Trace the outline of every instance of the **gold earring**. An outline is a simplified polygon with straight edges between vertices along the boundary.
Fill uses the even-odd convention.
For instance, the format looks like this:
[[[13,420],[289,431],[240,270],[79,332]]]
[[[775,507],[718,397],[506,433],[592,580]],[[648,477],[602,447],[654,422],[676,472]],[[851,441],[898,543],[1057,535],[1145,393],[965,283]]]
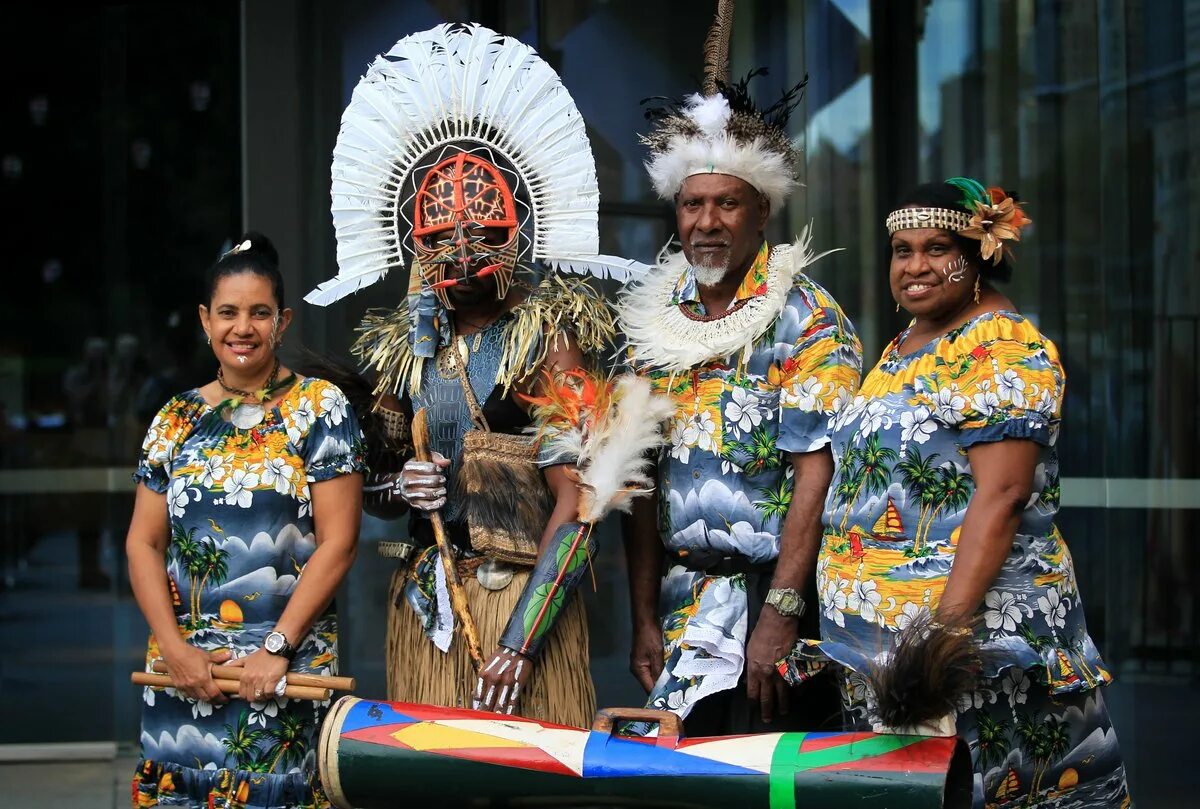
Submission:
[[[210,336],[206,336],[206,343],[211,346],[211,338]]]
[[[897,302],[896,304],[895,311],[898,312],[900,311],[900,304]]]
[[[981,276],[977,275],[974,286],[974,300],[977,305],[980,301],[980,277]]]

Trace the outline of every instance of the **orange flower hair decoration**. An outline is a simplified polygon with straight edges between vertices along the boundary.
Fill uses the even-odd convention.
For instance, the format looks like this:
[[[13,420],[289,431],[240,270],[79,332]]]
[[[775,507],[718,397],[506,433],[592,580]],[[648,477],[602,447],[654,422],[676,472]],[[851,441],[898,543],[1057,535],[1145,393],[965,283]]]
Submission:
[[[969,210],[974,211],[966,228],[958,231],[960,235],[980,241],[980,255],[985,261],[990,259],[996,266],[1002,260],[1006,241],[1020,241],[1020,230],[1032,222],[1017,202],[1000,187],[985,188],[978,182],[969,178],[956,177],[948,179],[946,183],[962,190],[965,194],[961,204]]]

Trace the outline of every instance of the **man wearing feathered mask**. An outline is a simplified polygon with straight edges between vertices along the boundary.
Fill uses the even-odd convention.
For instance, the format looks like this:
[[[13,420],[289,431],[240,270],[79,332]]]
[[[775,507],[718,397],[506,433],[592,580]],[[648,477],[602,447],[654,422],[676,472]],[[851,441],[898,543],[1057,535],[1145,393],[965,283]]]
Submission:
[[[797,154],[783,127],[805,83],[801,82],[765,112],[754,107],[745,80],[731,86],[726,78],[732,3],[722,0],[705,48],[704,92],[651,111],[647,168],[657,194],[674,203],[682,251],[661,254],[654,270],[625,288],[618,306],[619,326],[628,339],[630,365],[676,402],[668,445],[658,461],[657,504],[638,502],[624,532],[630,564],[634,639],[630,668],[649,692],[647,707],[666,709],[686,718],[690,736],[818,727],[839,713],[832,685],[815,681],[790,690],[775,668],[800,636],[816,637],[814,567],[821,536],[822,506],[833,470],[828,435],[829,417],[857,390],[862,348],[853,328],[834,299],[804,273],[815,260],[807,230],[795,243],[771,247],[763,236],[769,215],[781,208],[794,185]]]
[[[401,560],[390,593],[387,657],[388,697],[393,700],[481,708],[585,727],[591,722],[595,697],[589,671],[587,627],[581,601],[572,594],[592,549],[590,525],[631,488],[640,489],[640,456],[615,465],[626,478],[600,498],[586,458],[600,446],[568,437],[586,421],[590,438],[604,431],[616,402],[648,404],[651,392],[603,382],[601,397],[582,367],[613,340],[610,309],[583,280],[536,273],[529,259],[572,272],[621,275],[635,265],[596,254],[598,193],[594,162],[582,118],[558,76],[529,46],[480,26],[452,24],[407,36],[376,60],[353,93],[334,152],[332,206],[338,241],[339,274],[310,293],[307,301],[324,306],[410,263],[407,295],[397,308],[368,312],[353,350],[378,380],[366,406],[386,426],[386,444],[374,446],[368,510],[388,518],[410,512],[408,540],[381,544],[381,552]]]

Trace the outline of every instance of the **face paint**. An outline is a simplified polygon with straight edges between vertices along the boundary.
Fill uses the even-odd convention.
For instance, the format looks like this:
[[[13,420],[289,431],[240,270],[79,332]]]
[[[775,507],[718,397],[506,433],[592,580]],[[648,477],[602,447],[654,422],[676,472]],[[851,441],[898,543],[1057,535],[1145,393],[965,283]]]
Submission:
[[[519,228],[513,196],[507,181],[493,164],[475,155],[460,153],[434,166],[426,175],[417,192],[414,210],[413,245],[423,283],[435,292],[444,307],[454,308],[445,290],[474,279],[495,275],[497,297],[503,299],[507,294],[516,262]]]

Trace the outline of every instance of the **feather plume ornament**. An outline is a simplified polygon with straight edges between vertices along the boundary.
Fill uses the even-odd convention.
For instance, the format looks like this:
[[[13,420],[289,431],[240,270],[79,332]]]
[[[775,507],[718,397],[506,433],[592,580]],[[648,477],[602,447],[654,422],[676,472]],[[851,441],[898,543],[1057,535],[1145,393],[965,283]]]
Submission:
[[[718,0],[717,10],[704,44],[704,76],[702,87],[704,94],[710,96],[717,93],[721,84],[728,83],[729,73],[729,52],[734,10],[734,0]]]
[[[729,80],[729,45],[733,22],[733,0],[718,0],[716,13],[704,44],[704,74],[701,91],[680,100],[658,97],[641,100],[651,129],[639,139],[651,151],[646,166],[654,189],[662,199],[673,199],[688,176],[705,173],[728,174],[749,183],[767,198],[773,211],[779,210],[795,186],[799,151],[786,132],[788,118],[801,101],[808,76],[792,87],[784,89],[780,98],[768,107],[760,109],[750,93],[750,80],[767,74],[766,68],[757,68],[735,83]]]
[[[876,668],[867,676],[876,701],[876,711],[883,726],[894,730],[939,726],[944,718],[955,714],[962,699],[976,689],[984,663],[969,625],[945,625],[933,621],[929,614],[924,614],[911,622],[900,634],[886,662]]]
[[[595,524],[612,510],[628,511],[633,498],[651,493],[653,484],[648,475],[653,451],[664,445],[664,425],[674,413],[675,407],[671,397],[654,393],[648,380],[631,374],[608,378],[577,369],[552,375],[546,372],[542,395],[525,397],[533,406],[543,456],[552,459],[576,460],[575,476],[582,489],[578,517],[581,522]]]
[[[411,264],[409,213],[415,191],[413,174],[435,154],[452,144],[488,150],[517,174],[527,200],[532,230],[522,256],[603,276],[625,277],[641,266],[598,254],[598,187],[594,159],[581,114],[555,71],[529,46],[477,24],[445,24],[403,38],[373,62],[355,88],[343,116],[332,159],[331,211],[336,232],[338,273],[305,296],[308,303],[326,306]]]

